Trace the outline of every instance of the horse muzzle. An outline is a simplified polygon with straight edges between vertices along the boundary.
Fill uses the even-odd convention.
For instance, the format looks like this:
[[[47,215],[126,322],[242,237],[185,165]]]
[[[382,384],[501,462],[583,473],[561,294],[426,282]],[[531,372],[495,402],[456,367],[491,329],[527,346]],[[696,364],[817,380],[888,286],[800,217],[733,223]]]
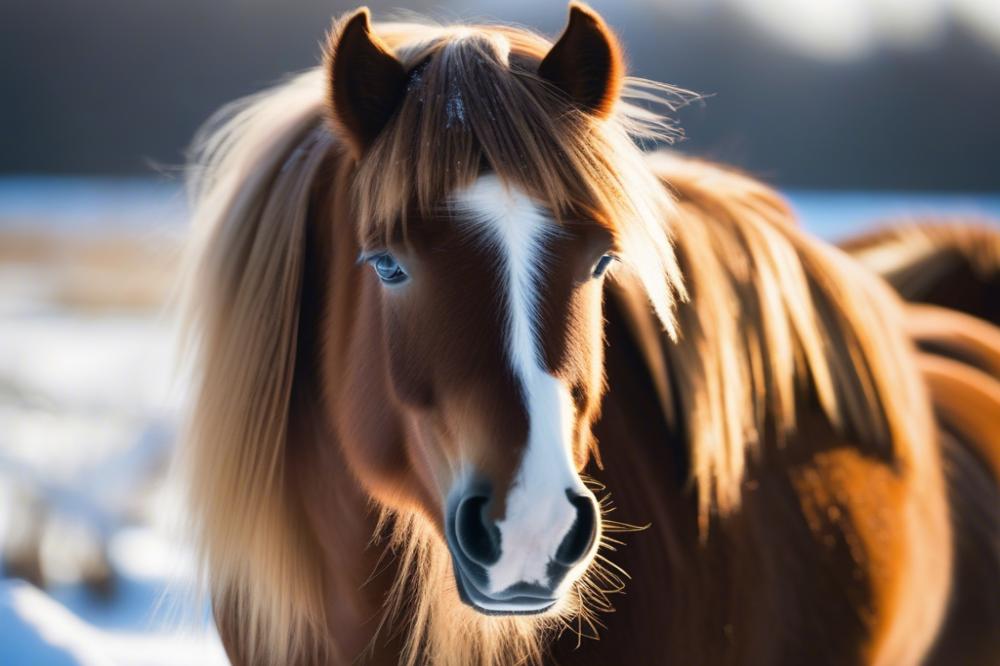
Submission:
[[[544,613],[558,604],[572,584],[585,571],[597,547],[599,528],[599,514],[596,501],[590,491],[570,489],[546,498],[531,510],[509,515],[500,520],[490,519],[491,493],[481,487],[463,494],[451,503],[445,523],[446,538],[451,555],[459,596],[464,603],[482,613],[492,615],[520,615]]]

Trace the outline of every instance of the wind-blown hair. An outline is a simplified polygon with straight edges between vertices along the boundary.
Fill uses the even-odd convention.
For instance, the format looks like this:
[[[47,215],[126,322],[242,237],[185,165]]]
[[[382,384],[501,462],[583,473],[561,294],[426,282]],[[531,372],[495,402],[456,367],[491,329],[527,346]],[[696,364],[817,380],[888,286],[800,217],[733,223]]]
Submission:
[[[917,220],[895,220],[879,229],[848,240],[843,247],[857,259],[885,277],[908,297],[919,293],[923,285],[936,279],[958,261],[965,261],[975,273],[985,279],[1000,273],[1000,233],[993,224],[986,220],[964,217],[952,219]]]
[[[950,532],[946,506],[933,500],[944,492],[935,427],[924,381],[913,359],[913,342],[905,336],[905,316],[901,302],[888,286],[839,250],[813,238],[795,225],[793,214],[772,190],[749,178],[720,167],[661,153],[649,165],[675,193],[679,211],[674,223],[674,244],[690,298],[678,306],[679,343],[663,345],[666,365],[674,384],[667,384],[668,420],[685,438],[691,461],[691,478],[697,491],[702,539],[708,538],[713,513],[723,521],[741,505],[748,465],[782,455],[779,449],[795,447],[794,455],[822,455],[824,442],[812,442],[796,433],[800,416],[822,414],[838,435],[864,456],[882,461],[922,491],[908,500],[900,519],[911,526],[919,524],[947,542]],[[907,557],[894,563],[903,579],[926,587],[920,602],[901,604],[881,648],[898,663],[915,663],[933,640],[946,606],[947,574],[951,566],[951,553],[916,541],[908,546]]]
[[[770,431],[781,441],[795,433],[797,412],[808,398],[816,401],[833,426],[867,446],[870,453],[918,466],[934,457],[926,454],[933,441],[930,420],[918,407],[927,403],[921,380],[908,359],[913,344],[902,334],[902,312],[897,298],[874,275],[861,270],[837,249],[817,241],[795,225],[793,213],[775,192],[754,180],[710,164],[660,153],[651,160],[651,167],[675,193],[680,213],[673,227],[675,244],[690,297],[677,312],[682,343],[665,347],[684,413],[673,417],[686,428],[704,523],[711,509],[725,513],[738,506],[748,453],[755,452]]]
[[[213,603],[237,607],[247,633],[247,644],[277,663],[288,663],[319,648],[314,639],[324,622],[316,575],[322,566],[285,477],[284,458],[296,348],[296,339],[309,197],[316,173],[334,142],[322,122],[321,72],[311,71],[275,88],[224,108],[196,138],[188,179],[194,213],[187,294],[191,343],[196,347],[198,360],[192,414],[183,463],[187,471],[194,532]]]

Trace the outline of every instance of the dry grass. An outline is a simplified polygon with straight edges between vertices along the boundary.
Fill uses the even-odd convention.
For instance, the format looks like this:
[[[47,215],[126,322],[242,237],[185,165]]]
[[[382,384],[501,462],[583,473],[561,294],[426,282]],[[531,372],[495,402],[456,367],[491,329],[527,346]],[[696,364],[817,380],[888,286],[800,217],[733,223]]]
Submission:
[[[179,261],[179,239],[164,237],[154,238],[120,233],[91,236],[57,233],[52,231],[0,230],[0,287],[6,295],[11,293],[50,305],[84,311],[145,311],[159,309],[167,299],[174,282]]]

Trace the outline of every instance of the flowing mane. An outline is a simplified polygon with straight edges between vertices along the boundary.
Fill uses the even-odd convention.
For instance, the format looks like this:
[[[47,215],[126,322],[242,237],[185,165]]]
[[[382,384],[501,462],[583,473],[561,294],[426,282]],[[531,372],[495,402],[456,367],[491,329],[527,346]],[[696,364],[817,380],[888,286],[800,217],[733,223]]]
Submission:
[[[833,425],[857,438],[874,454],[919,465],[931,445],[930,422],[917,419],[913,407],[926,400],[918,375],[907,359],[911,344],[901,333],[899,300],[874,276],[861,270],[836,249],[813,238],[796,225],[792,212],[776,193],[755,180],[717,166],[660,153],[651,158],[654,170],[677,197],[680,212],[673,226],[675,245],[690,298],[679,309],[678,322],[682,343],[665,347],[686,416],[675,417],[686,426],[703,512],[716,507],[724,512],[737,506],[748,453],[754,453],[770,428],[782,439],[795,431],[797,409],[806,398],[817,401]]]
[[[583,213],[610,228],[622,250],[621,277],[642,283],[661,329],[659,398],[669,422],[685,438],[703,533],[740,507],[747,468],[771,446],[811,446],[794,438],[801,410],[816,407],[836,430],[857,441],[862,452],[912,474],[916,482],[940,487],[931,410],[903,328],[899,299],[875,276],[798,227],[790,210],[775,192],[741,174],[665,152],[646,154],[638,144],[673,137],[672,120],[647,108],[650,103],[669,109],[686,98],[680,90],[636,79],[624,80],[626,99],[600,124],[580,112],[553,116],[548,85],[533,73],[552,42],[526,30],[497,26],[444,27],[426,24],[376,24],[375,30],[410,73],[410,92],[371,153],[353,172],[352,211],[359,239],[406,234],[408,210],[431,216],[442,195],[472,184],[487,163],[501,181],[532,194],[566,226]],[[189,294],[192,340],[200,363],[185,458],[194,528],[213,601],[236,612],[247,662],[294,663],[324,655],[334,661],[347,659],[323,637],[330,621],[320,592],[339,573],[324,567],[287,461],[302,353],[303,304],[310,225],[333,182],[341,182],[349,152],[342,127],[329,115],[329,84],[320,67],[224,109],[197,138],[188,175],[194,213]],[[401,570],[386,611],[386,626],[407,609],[404,663],[534,663],[543,660],[542,638],[578,621],[575,617],[490,617],[474,615],[441,589],[454,585],[448,551],[426,520],[375,506],[384,515],[374,540],[390,532],[388,551]],[[609,606],[604,592],[617,575],[598,566],[569,612],[590,621],[587,606]],[[945,601],[932,595],[916,612],[931,641]],[[915,552],[906,564],[912,576],[936,577],[932,555]],[[890,632],[889,641],[915,640]]]
[[[252,637],[249,643],[275,663],[287,663],[320,649],[316,637],[325,622],[316,582],[316,546],[306,537],[301,510],[294,501],[285,471],[284,449],[289,431],[289,409],[296,355],[303,257],[311,185],[334,142],[322,123],[322,85],[318,71],[311,71],[287,83],[223,109],[196,139],[188,180],[194,214],[187,294],[191,344],[199,358],[190,428],[181,466],[188,471],[193,528],[212,599],[231,599],[239,606]]]

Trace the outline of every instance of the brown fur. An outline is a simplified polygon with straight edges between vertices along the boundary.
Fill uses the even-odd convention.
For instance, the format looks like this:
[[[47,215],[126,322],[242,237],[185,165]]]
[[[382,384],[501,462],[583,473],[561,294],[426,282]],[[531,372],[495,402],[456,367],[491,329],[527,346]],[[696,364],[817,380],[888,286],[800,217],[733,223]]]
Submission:
[[[371,30],[369,9],[363,8],[344,21],[336,40],[338,50],[328,52],[326,68],[330,75],[330,99],[331,119],[342,136],[351,140],[355,155],[360,156],[376,139],[406,92],[407,74],[401,63],[392,56],[387,47]]]
[[[580,108],[601,118],[610,116],[619,97],[624,80],[624,66],[620,49],[615,38],[601,17],[584,5],[571,2],[569,22],[564,32],[542,60],[538,67],[540,77],[547,80],[560,89]]]
[[[841,245],[847,252],[880,274],[908,301],[937,305],[961,311],[1000,326],[1000,230],[994,221],[959,219],[939,221],[935,220],[900,221],[844,241]]]
[[[948,506],[996,516],[985,496],[997,488],[974,460],[991,458],[981,440],[997,430],[996,410],[980,412],[945,397],[960,388],[987,406],[994,393],[973,371],[919,357],[909,337],[906,309],[886,285],[844,254],[799,230],[783,202],[765,186],[725,169],[668,154],[643,156],[628,133],[649,137],[668,125],[620,101],[605,118],[579,109],[535,74],[550,43],[511,27],[376,26],[384,44],[417,81],[365,152],[356,151],[346,123],[330,133],[326,71],[311,72],[234,110],[204,138],[195,179],[197,269],[192,287],[201,365],[187,463],[197,532],[220,633],[235,664],[404,663],[466,664],[563,663],[841,663],[912,664],[964,655],[996,659],[995,630],[972,636],[962,622],[998,627],[996,608],[970,590],[970,577],[997,561],[996,520],[975,534]],[[486,260],[460,242],[446,196],[471,183],[485,169],[539,199],[564,231],[543,285],[543,348],[547,369],[582,387],[575,408],[577,461],[613,494],[620,520],[650,526],[621,543],[613,533],[628,526],[604,515],[601,553],[558,610],[540,616],[486,617],[459,603],[442,530],[441,495],[469,446],[498,477],[509,476],[502,445],[521,441],[519,406],[499,361],[494,281]],[[391,300],[357,256],[362,249],[389,246],[422,272],[405,299]],[[603,286],[575,278],[609,242],[624,263]],[[453,85],[464,102],[465,123],[447,125]],[[942,443],[952,455],[947,487]],[[955,495],[968,477],[978,485]]]

